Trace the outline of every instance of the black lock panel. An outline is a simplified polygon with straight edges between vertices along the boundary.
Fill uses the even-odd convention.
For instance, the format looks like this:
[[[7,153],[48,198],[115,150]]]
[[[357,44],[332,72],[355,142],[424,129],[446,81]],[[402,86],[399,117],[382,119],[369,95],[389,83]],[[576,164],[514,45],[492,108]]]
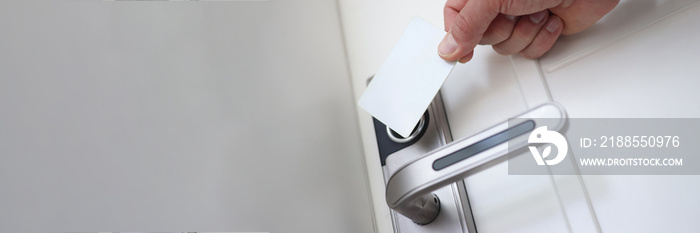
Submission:
[[[390,139],[387,133],[386,125],[381,122],[375,118],[373,118],[374,124],[375,133],[377,141],[381,164],[383,167],[386,163],[386,158],[393,153],[409,146],[415,143],[420,140],[427,130],[429,123],[429,114],[427,110],[424,114],[425,127],[419,132],[417,136],[410,141],[403,143],[397,143]]]

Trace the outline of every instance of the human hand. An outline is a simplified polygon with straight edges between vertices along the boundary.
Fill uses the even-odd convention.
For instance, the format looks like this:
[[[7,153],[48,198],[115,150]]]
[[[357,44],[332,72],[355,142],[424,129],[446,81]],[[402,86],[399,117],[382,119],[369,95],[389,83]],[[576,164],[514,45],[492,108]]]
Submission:
[[[447,0],[444,10],[445,28],[448,33],[438,47],[438,52],[443,59],[450,61],[458,60],[462,64],[472,59],[474,47],[478,44],[491,45],[496,52],[506,55],[519,53],[528,58],[536,58],[541,56],[551,48],[559,36],[577,33],[589,27],[610,11],[618,4],[619,0]]]

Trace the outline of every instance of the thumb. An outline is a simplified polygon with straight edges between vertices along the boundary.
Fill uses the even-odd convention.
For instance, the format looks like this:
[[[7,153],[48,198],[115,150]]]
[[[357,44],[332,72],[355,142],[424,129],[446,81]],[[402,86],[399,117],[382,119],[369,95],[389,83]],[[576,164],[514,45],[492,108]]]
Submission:
[[[451,27],[446,35],[438,46],[438,52],[441,57],[448,61],[453,61],[458,60],[471,54],[474,48],[481,39],[491,22],[497,16],[499,12],[498,8],[492,7],[488,0],[470,0],[465,5],[463,9],[456,15]],[[465,60],[463,58],[460,62]]]

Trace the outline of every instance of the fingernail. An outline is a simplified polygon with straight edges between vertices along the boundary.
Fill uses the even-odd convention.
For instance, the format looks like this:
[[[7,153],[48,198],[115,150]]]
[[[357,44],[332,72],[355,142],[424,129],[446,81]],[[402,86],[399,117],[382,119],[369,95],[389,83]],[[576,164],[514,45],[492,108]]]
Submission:
[[[560,25],[560,21],[555,18],[555,19],[550,20],[546,27],[546,30],[552,33],[553,33],[558,29]]]
[[[518,18],[516,16],[510,15],[505,15],[505,17],[509,20],[514,21]]]
[[[530,20],[535,24],[539,24],[545,17],[548,11],[544,10],[537,13],[533,14],[530,15]]]
[[[438,47],[438,51],[440,55],[444,57],[445,56],[453,54],[457,49],[458,45],[455,39],[451,33],[448,33],[444,38]]]

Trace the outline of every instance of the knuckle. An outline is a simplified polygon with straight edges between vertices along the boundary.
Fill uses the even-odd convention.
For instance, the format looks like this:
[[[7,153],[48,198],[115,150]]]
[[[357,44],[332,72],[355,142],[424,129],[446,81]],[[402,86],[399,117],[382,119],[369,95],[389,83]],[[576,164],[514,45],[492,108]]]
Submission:
[[[480,42],[480,44],[489,45],[496,44],[504,41],[510,37],[511,31],[510,31],[503,29],[494,29],[496,30],[489,31],[486,33]]]
[[[534,48],[535,50],[540,51],[545,51],[550,47],[552,43],[550,40],[546,39],[537,39],[532,42],[530,46]]]
[[[513,1],[509,0],[495,0],[497,1],[492,1],[494,2],[499,5],[500,5],[500,12],[504,13],[508,13],[513,12]]]
[[[531,43],[531,32],[524,30],[516,28],[511,34],[509,39],[517,42],[523,44],[529,44],[530,41]]]
[[[502,55],[509,55],[514,54],[514,51],[510,51],[512,50],[507,46],[503,44],[494,44],[496,45],[492,45],[493,50],[498,53]]]
[[[472,43],[475,45],[482,39],[478,38],[475,38],[469,34],[471,33],[470,29],[470,25],[469,19],[462,14],[457,14],[450,30],[450,32],[454,37],[457,43],[458,51],[466,51],[470,49],[468,45]]]
[[[453,33],[457,32],[459,36],[466,34],[470,25],[469,20],[466,16],[460,13],[461,14],[457,14],[454,20],[452,29]]]
[[[556,40],[556,36],[555,38],[539,38],[534,40],[521,54],[527,58],[533,59],[538,58],[544,55],[552,46]]]
[[[513,31],[508,28],[507,28],[502,27],[497,30],[494,31],[492,37],[499,42],[503,41],[509,38],[513,32]]]
[[[520,54],[526,58],[531,59],[535,59],[541,57],[544,53],[544,51],[537,51],[527,50],[529,51],[524,51],[520,53]]]

